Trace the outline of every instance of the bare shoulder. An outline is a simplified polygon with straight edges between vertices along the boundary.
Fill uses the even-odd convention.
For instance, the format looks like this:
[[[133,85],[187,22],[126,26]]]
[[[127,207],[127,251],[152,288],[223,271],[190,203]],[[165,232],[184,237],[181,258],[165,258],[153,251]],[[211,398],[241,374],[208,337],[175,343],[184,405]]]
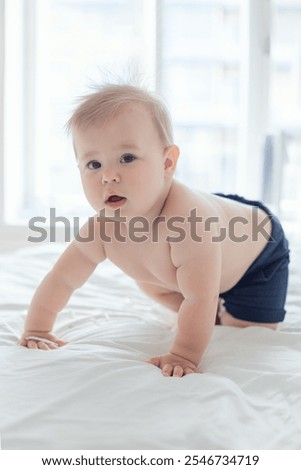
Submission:
[[[199,228],[203,227],[206,232],[214,229],[214,225],[218,229],[222,227],[228,226],[229,222],[234,220],[235,223],[236,218],[244,217],[239,221],[245,225],[251,225],[257,221],[261,222],[268,218],[266,212],[259,207],[254,206],[232,198],[233,197],[223,197],[214,194],[193,190],[175,180],[167,200],[165,210],[167,216],[177,215],[183,217],[198,216]]]
[[[93,263],[97,264],[103,261],[106,257],[105,252],[101,238],[102,230],[102,226],[104,222],[97,214],[92,217],[89,217],[85,224],[80,228],[79,232],[70,246],[74,251],[80,253],[89,260]]]
[[[169,199],[165,206],[164,216],[166,217],[169,230],[170,251],[173,263],[177,267],[186,263],[196,263],[206,269],[214,262],[219,264],[221,253],[219,244],[213,243],[214,237],[218,236],[218,225],[224,218],[223,211],[215,202],[214,198],[207,193],[197,192],[190,189],[184,185],[175,181],[169,195]]]
[[[169,217],[176,216],[187,217],[191,216],[194,212],[199,217],[203,218],[213,216],[223,216],[223,207],[217,203],[217,199],[214,195],[200,191],[194,190],[183,184],[175,180],[174,180],[164,208],[164,216]]]

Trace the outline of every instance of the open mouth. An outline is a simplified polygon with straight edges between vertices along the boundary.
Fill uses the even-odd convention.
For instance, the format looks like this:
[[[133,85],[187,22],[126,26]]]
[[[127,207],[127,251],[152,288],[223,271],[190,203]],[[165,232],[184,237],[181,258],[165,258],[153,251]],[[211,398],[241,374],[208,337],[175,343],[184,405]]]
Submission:
[[[117,195],[112,195],[104,202],[108,205],[112,207],[120,207],[125,203],[126,199],[127,198]]]

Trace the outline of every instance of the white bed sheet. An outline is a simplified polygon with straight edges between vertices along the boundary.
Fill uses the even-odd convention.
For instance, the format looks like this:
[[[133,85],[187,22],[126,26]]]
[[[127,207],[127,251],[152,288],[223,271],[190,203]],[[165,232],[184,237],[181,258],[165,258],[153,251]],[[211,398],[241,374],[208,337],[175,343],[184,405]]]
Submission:
[[[133,281],[107,262],[100,266],[83,288],[75,292],[68,305],[58,317],[54,330],[61,338],[70,341],[67,346],[55,351],[31,351],[15,344],[22,330],[25,313],[35,288],[64,247],[57,245],[48,245],[0,256],[0,431],[3,449],[301,449],[301,299],[298,274],[301,257],[298,250],[292,253],[290,292],[287,305],[288,316],[278,332],[255,327],[245,329],[217,326],[210,344],[201,364],[204,373],[190,375],[180,379],[163,377],[159,369],[144,362],[149,356],[167,351],[175,333],[176,315],[158,306],[140,292]]]

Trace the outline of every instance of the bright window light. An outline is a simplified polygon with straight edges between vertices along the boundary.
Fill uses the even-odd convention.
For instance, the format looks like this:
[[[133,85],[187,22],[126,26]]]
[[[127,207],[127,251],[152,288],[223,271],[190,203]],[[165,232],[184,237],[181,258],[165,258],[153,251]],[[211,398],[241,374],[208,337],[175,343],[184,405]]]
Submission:
[[[173,119],[176,143],[182,148],[176,177],[196,189],[214,192],[239,192],[261,198],[292,215],[301,201],[300,185],[301,169],[300,155],[301,139],[301,0],[194,0],[14,0],[5,3],[5,158],[4,162],[5,224],[27,224],[29,218],[36,216],[48,217],[50,207],[55,208],[58,215],[87,217],[92,211],[84,197],[70,139],[65,133],[64,127],[78,96],[88,93],[93,85],[115,77],[128,77],[138,72],[144,85],[159,92],[166,100]],[[248,45],[245,36],[246,15],[251,15],[249,38],[257,40],[260,34],[265,39],[258,43],[269,66],[268,74],[261,66],[261,57],[252,57],[253,43]],[[271,6],[271,13],[265,22],[256,20],[264,5]],[[254,104],[253,96],[263,96],[265,103]],[[262,145],[255,142],[253,132],[260,132]]]

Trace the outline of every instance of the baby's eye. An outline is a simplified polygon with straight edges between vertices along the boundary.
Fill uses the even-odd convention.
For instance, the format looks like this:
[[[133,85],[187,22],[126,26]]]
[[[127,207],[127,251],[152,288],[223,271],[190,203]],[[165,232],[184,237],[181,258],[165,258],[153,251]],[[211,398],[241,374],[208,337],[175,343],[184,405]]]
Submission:
[[[129,163],[135,160],[137,158],[134,155],[130,154],[126,154],[122,156],[120,160],[121,163]]]
[[[87,165],[88,168],[92,170],[99,169],[101,167],[101,163],[96,160],[91,160],[93,161],[90,161]]]

